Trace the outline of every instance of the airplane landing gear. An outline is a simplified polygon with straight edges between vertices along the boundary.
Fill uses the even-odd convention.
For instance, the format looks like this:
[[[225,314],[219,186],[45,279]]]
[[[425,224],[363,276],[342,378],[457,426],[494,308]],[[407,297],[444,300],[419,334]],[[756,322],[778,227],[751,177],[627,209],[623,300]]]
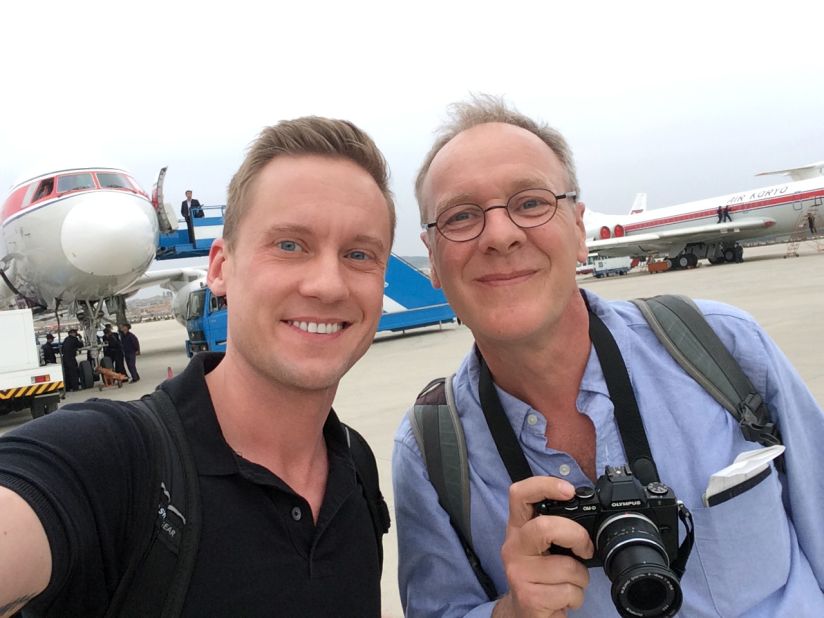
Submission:
[[[724,248],[722,253],[713,257],[708,258],[709,262],[714,265],[725,263],[739,263],[743,262],[743,247],[737,244],[733,246]]]
[[[694,254],[690,253],[686,253],[680,255],[672,261],[673,267],[679,269],[693,268],[697,266],[699,258]]]

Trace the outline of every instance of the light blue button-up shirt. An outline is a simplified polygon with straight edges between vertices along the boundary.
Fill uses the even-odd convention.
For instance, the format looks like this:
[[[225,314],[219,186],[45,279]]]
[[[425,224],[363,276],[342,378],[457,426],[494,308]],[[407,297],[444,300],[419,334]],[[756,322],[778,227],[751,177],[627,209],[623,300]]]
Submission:
[[[629,302],[608,302],[586,291],[592,308],[610,329],[624,357],[660,477],[691,510],[695,524],[695,544],[681,583],[684,599],[679,617],[824,617],[824,414],[784,355],[748,314],[716,302],[698,301],[709,322],[769,404],[785,444],[786,476],[773,469],[767,478],[743,494],[708,509],[701,500],[711,475],[732,463],[738,454],[762,446],[745,440],[734,418],[681,369],[659,342],[636,307]],[[429,479],[407,417],[394,437],[393,476],[399,549],[399,577],[401,597],[407,617],[490,616],[493,608],[478,583]],[[509,478],[484,419],[478,396],[478,362],[472,351],[463,360],[452,382],[468,449],[473,546],[500,594],[508,590],[500,554],[507,522]],[[547,445],[545,416],[499,388],[501,402],[534,474],[561,477],[576,486],[592,484],[572,457]],[[591,349],[577,400],[577,408],[591,419],[596,431],[596,470],[627,463],[598,357]],[[618,615],[610,596],[610,582],[600,567],[592,568],[583,608],[568,615],[600,618]]]

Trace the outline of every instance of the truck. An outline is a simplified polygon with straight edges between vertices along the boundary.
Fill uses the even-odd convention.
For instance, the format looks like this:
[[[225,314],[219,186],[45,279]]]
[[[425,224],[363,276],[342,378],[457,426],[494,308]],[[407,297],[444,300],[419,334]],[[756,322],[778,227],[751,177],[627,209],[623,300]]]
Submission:
[[[55,410],[65,393],[62,368],[59,364],[41,365],[41,357],[35,333],[33,316],[31,309],[17,309],[13,310],[0,311],[0,340],[3,344],[0,348],[0,416],[24,409],[29,409],[34,419]]]
[[[623,276],[627,274],[632,266],[632,260],[628,257],[614,257],[612,258],[605,258],[595,259],[593,267],[593,273],[596,278],[608,277],[615,275]]]
[[[399,256],[392,254],[388,263],[384,288],[385,306],[391,305],[392,310],[384,312],[379,322],[378,331],[404,332],[411,329],[454,322],[457,318],[441,290],[433,288],[429,277],[413,265]],[[185,344],[188,357],[199,351],[225,351],[227,338],[227,309],[226,298],[215,296],[202,280],[188,291],[184,314],[188,337]]]

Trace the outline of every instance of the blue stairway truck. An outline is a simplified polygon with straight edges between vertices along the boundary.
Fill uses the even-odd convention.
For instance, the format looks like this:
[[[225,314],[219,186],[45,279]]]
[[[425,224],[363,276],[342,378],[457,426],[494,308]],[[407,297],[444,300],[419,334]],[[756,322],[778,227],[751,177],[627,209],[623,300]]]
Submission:
[[[441,291],[432,287],[429,277],[408,262],[393,254],[390,258],[386,273],[385,296],[403,308],[382,314],[377,331],[393,331],[398,332],[427,326],[453,322],[455,315]],[[226,349],[227,333],[227,306],[224,298],[215,296],[207,286],[190,292],[187,304],[186,321],[188,336],[186,350],[188,355],[201,351],[222,351]]]
[[[385,311],[379,323],[378,330],[400,332],[416,328],[452,322],[457,320],[442,291],[432,287],[431,281],[426,274],[404,259],[392,253],[387,266],[384,297],[389,300],[384,304]],[[187,304],[186,322],[189,335],[186,345],[188,355],[203,350],[224,350],[227,336],[226,321],[227,308],[224,299],[213,296],[208,288],[202,287],[191,292]],[[204,206],[204,216],[193,219],[195,243],[190,243],[186,229],[180,229],[160,236],[156,260],[164,260],[207,256],[213,240],[222,234],[224,206]]]

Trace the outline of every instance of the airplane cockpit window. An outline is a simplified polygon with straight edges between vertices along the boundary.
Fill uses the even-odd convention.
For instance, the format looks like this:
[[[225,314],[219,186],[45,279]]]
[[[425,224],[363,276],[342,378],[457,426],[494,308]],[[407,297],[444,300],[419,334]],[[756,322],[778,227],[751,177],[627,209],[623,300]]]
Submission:
[[[49,178],[41,181],[39,186],[36,191],[31,201],[34,202],[44,198],[48,196],[52,193],[54,185],[54,178]]]
[[[97,177],[101,188],[110,188],[125,189],[130,191],[134,191],[126,176],[122,174],[109,172],[97,172]]]
[[[95,188],[93,178],[91,173],[78,173],[76,174],[71,174],[58,177],[58,193]]]

